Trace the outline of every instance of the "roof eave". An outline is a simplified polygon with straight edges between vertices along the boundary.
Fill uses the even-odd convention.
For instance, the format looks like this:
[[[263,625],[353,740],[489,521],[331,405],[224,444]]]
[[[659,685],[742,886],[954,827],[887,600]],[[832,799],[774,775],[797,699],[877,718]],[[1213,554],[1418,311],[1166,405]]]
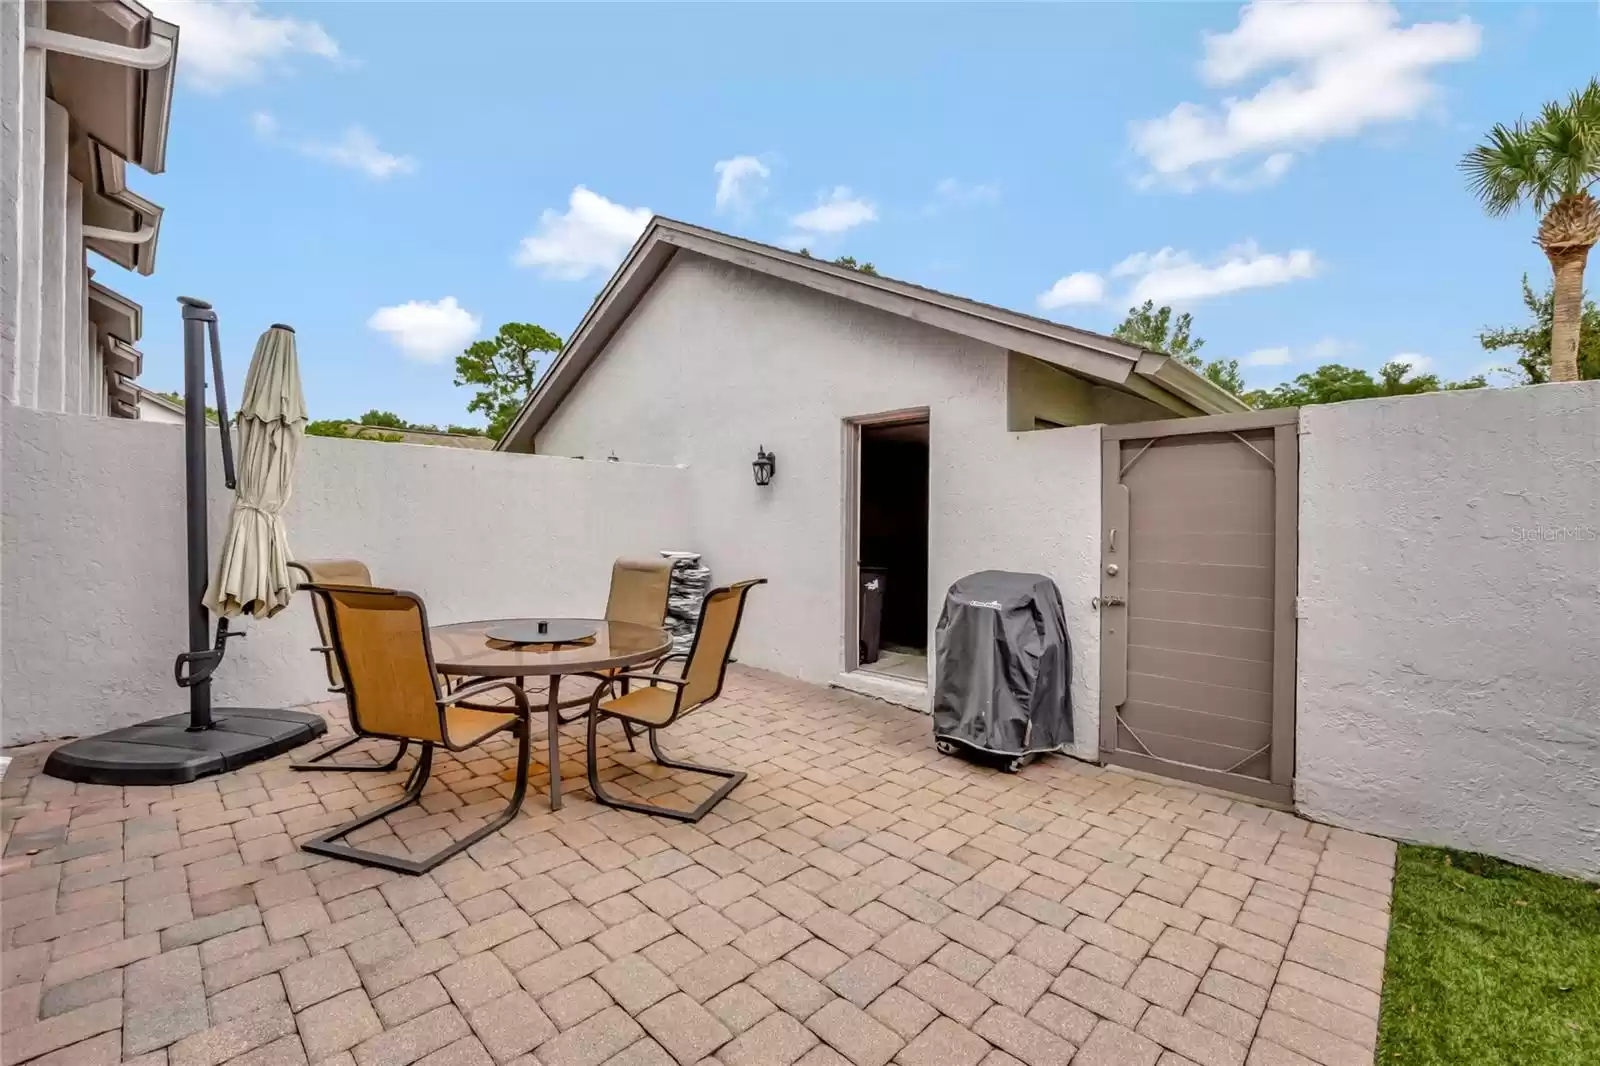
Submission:
[[[1187,404],[1204,413],[1246,409],[1237,400],[1180,364],[1117,339],[888,278],[881,277],[660,216],[653,217],[495,447],[500,450],[532,446],[533,439],[675,253],[682,251],[700,254],[979,340],[1004,350],[1019,352],[1064,368],[1091,380],[1141,391],[1136,373],[1149,378],[1151,387],[1172,391],[1183,401],[1165,405],[1179,414]]]
[[[1197,408],[1204,414],[1225,414],[1252,410],[1250,406],[1231,393],[1212,382],[1202,374],[1175,358],[1161,353],[1147,352],[1140,358],[1135,370],[1139,376],[1158,383],[1163,389],[1180,397]]]

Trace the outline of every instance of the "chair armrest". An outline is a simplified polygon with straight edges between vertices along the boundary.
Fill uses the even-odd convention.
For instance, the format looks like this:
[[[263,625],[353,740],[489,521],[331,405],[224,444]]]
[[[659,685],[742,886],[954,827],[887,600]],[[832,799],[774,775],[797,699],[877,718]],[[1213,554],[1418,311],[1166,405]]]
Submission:
[[[528,715],[530,706],[525,690],[513,680],[508,678],[491,678],[472,683],[448,693],[438,701],[441,707],[456,704],[463,704],[465,700],[497,689],[506,689],[512,693],[514,703],[518,711],[524,715]]]
[[[625,679],[647,681],[653,686],[656,682],[661,682],[674,685],[681,689],[688,684],[688,680],[684,678],[676,678],[655,673],[630,671],[623,671],[611,675],[611,680]]]

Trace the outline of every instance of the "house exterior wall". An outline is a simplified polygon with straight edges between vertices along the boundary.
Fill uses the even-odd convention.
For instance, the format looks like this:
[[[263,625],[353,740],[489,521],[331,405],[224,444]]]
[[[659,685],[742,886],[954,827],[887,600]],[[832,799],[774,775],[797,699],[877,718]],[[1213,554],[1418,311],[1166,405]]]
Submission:
[[[89,733],[187,709],[187,696],[172,683],[173,659],[186,645],[183,435],[181,427],[121,419],[88,419],[7,406],[2,420],[3,569],[0,573],[0,742],[11,744]],[[301,453],[295,493],[285,513],[291,547],[297,557],[356,557],[368,562],[377,581],[421,593],[435,623],[535,613],[597,615],[603,609],[613,560],[692,540],[685,500],[685,473],[675,469],[468,450],[308,438]],[[232,642],[214,683],[217,705],[289,706],[324,699],[327,684],[307,598],[298,596],[291,607],[270,620],[242,620],[249,639]],[[223,486],[215,430],[211,431],[211,540],[214,563],[233,497]]]
[[[1310,817],[1386,835],[1486,852],[1551,869],[1600,878],[1600,381],[1357,402],[1302,410],[1297,806]]]
[[[26,26],[45,26],[44,0],[0,3],[0,396],[25,408],[105,415],[110,410],[103,364],[86,321],[87,266],[82,236],[83,198],[81,185],[67,172],[71,115],[47,95],[45,51],[23,47]]]
[[[1093,430],[1019,434],[1008,431],[1005,350],[681,251],[535,439],[540,453],[683,465],[695,538],[672,547],[701,551],[718,582],[761,575],[771,582],[752,595],[738,646],[741,661],[823,684],[836,679],[846,660],[846,596],[852,596],[851,545],[846,543],[847,420],[926,407],[930,423],[929,639],[947,586],[966,573],[989,567],[1042,572],[1056,578],[1068,605],[1068,626],[1075,642],[1073,693],[1083,754],[1093,755],[1098,703],[1098,626],[1090,610],[1099,529],[1098,436]],[[777,454],[777,473],[768,487],[754,485],[750,464],[761,444]]]

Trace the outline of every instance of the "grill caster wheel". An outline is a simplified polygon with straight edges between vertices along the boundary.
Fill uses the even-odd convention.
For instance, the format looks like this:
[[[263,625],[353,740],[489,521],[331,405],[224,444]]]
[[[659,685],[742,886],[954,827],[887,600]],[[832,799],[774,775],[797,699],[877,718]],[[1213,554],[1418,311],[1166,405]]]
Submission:
[[[1031,754],[1010,759],[1004,766],[1004,772],[1014,774],[1019,772],[1033,760]]]
[[[946,740],[940,739],[936,741],[936,750],[940,753],[946,755],[956,755],[958,750],[955,744]]]

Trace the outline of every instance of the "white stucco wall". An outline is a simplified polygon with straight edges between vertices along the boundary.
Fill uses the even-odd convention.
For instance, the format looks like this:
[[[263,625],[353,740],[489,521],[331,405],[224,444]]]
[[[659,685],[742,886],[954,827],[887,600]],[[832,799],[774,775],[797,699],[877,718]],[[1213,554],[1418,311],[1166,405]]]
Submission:
[[[1600,878],[1600,382],[1424,396],[1309,408],[1302,411],[1297,803],[1307,816],[1386,835],[1486,852],[1560,871]]]
[[[182,427],[40,412],[7,406],[3,413],[3,560],[0,564],[0,738],[7,744],[86,733],[187,709],[187,696],[172,683],[172,660],[186,645]],[[650,553],[691,541],[682,470],[398,444],[308,438],[302,453],[295,494],[285,515],[292,549],[298,557],[355,557],[367,561],[377,581],[423,594],[434,622],[529,614],[598,614],[603,608],[613,559]],[[217,704],[286,706],[323,698],[326,684],[308,603],[301,596],[291,608],[269,621],[243,620],[250,636],[232,643],[215,681]],[[213,435],[211,483],[213,560],[232,497],[223,483]]]
[[[947,586],[959,576],[984,567],[1042,572],[1056,578],[1068,605],[1068,624],[1075,643],[1074,696],[1083,754],[1092,755],[1098,694],[1098,623],[1090,611],[1099,526],[1098,435],[1094,429],[1018,434],[1007,431],[1006,351],[690,253],[680,253],[535,440],[538,452],[684,465],[697,536],[683,547],[702,551],[718,582],[762,575],[771,583],[753,592],[739,643],[740,660],[822,684],[836,679],[845,661],[848,545],[845,529],[846,420],[925,406],[930,423],[929,638]],[[754,485],[750,465],[760,444],[777,453],[777,475],[765,489]]]

